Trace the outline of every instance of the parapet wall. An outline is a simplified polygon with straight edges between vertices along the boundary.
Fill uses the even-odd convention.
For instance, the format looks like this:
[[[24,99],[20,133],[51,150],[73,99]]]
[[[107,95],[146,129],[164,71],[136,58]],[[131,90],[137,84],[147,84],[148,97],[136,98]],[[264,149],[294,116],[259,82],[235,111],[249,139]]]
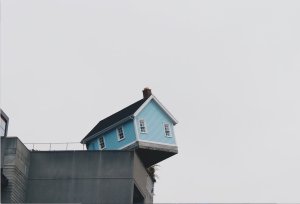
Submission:
[[[97,203],[130,203],[141,202],[141,195],[143,199],[143,203],[153,203],[153,196],[151,192],[153,185],[145,168],[137,155],[134,151],[29,151],[18,138],[1,138],[4,174],[8,179],[8,186],[1,190],[2,195],[1,199],[2,203],[84,203],[88,204]]]
[[[21,203],[25,202],[28,173],[29,168],[30,164],[30,153],[24,145],[18,138],[14,137],[1,137],[1,168],[3,168],[3,173],[8,180],[8,184],[5,188],[1,189],[1,203]]]
[[[134,152],[84,151],[69,151],[55,152],[31,152],[31,164],[29,174],[27,200],[28,203],[50,203],[124,203],[132,203],[133,187],[133,173],[132,165]]]

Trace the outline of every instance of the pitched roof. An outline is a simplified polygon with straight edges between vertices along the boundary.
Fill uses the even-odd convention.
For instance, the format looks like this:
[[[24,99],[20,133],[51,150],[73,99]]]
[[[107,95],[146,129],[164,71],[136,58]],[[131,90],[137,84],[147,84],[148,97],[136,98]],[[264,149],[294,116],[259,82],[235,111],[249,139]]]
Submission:
[[[82,140],[81,143],[85,140],[97,133],[103,130],[128,117],[134,114],[143,104],[147,99],[144,99],[144,98],[140,100],[117,112],[110,116],[100,121]]]

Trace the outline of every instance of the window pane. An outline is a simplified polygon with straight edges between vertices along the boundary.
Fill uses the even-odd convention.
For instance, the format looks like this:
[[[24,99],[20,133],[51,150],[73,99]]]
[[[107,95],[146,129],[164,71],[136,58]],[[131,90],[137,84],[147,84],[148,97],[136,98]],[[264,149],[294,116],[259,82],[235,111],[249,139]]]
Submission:
[[[140,131],[141,133],[145,133],[146,132],[146,128],[144,120],[140,120],[139,123],[140,121]]]
[[[0,129],[0,136],[4,136],[5,130],[1,128]]]
[[[120,127],[116,130],[118,131],[118,136],[120,140],[124,138],[124,134],[123,129],[124,128]]]
[[[166,136],[170,136],[171,135],[170,132],[170,128],[169,124],[164,124],[165,134]]]
[[[4,131],[5,129],[6,123],[3,119],[1,116],[0,128],[1,127]]]
[[[104,149],[105,147],[104,138],[102,137],[99,138],[100,149]]]

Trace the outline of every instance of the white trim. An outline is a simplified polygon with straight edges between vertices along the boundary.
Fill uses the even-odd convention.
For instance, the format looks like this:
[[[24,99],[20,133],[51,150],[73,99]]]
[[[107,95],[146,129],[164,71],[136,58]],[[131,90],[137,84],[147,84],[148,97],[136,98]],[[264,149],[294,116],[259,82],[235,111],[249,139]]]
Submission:
[[[136,122],[137,124],[137,120],[135,117],[133,120],[134,125],[133,123],[134,127],[136,136],[136,140],[137,142],[140,138],[140,135],[138,129],[137,130],[137,126]]]
[[[167,107],[164,107],[162,103],[154,96],[153,97],[153,98],[158,104],[167,114],[173,121],[173,122],[175,126],[178,122],[175,118],[166,108]]]
[[[118,150],[121,150],[137,142],[138,141],[134,141],[124,146],[119,148]]]
[[[176,144],[172,144],[166,143],[156,142],[145,140],[138,140],[141,142],[149,143],[153,144],[157,144],[169,146],[176,146],[177,148],[177,145]]]
[[[142,134],[147,134],[148,132],[147,131],[147,127],[145,119],[141,118],[138,119],[138,123],[139,133]],[[143,121],[145,130],[145,132],[142,132],[141,129],[140,122]]]
[[[125,118],[104,129],[103,130],[92,135],[87,138],[84,139],[80,142],[83,144],[84,144],[88,141],[93,139],[106,132],[112,129],[113,129],[121,124],[122,124],[127,121],[134,118],[132,117],[134,116],[129,116]]]
[[[138,141],[134,141],[122,147],[118,148],[118,150],[121,150],[135,143],[138,143],[140,141],[141,142],[154,144],[158,144],[162,145],[171,146],[177,147],[177,145],[175,144],[162,143],[158,142],[154,142],[146,140],[140,140]]]
[[[106,148],[104,136],[100,136],[98,139],[99,145],[99,150],[104,150]],[[102,149],[101,146],[100,138],[104,139],[103,140],[104,147]]]
[[[176,125],[178,122],[174,117],[162,104],[154,95],[151,95],[143,104],[133,115],[135,117],[140,113],[149,102],[153,99],[163,110],[171,119],[174,125]]]
[[[152,95],[139,107],[133,115],[135,117],[140,113],[149,102],[153,99],[153,95]]]
[[[121,125],[122,126],[118,126],[116,129],[117,137],[118,141],[120,141],[124,140],[126,136],[125,137],[125,132],[123,126]],[[119,132],[118,129],[121,128],[122,130],[123,138],[120,138]]]

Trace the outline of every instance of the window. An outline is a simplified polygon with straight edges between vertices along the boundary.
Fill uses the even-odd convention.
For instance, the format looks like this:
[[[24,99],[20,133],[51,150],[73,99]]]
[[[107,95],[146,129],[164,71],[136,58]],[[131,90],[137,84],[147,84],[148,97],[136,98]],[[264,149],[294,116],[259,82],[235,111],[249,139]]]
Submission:
[[[170,125],[166,123],[164,123],[164,126],[165,136],[170,137],[171,137],[171,134]]]
[[[1,128],[0,129],[0,135],[1,137],[5,135],[5,130]]]
[[[103,150],[105,147],[105,142],[103,137],[102,135],[99,139],[99,142],[100,150]]]
[[[140,133],[146,133],[146,128],[145,121],[142,119],[140,120],[139,121]]]
[[[118,139],[119,141],[124,139],[125,137],[123,129],[123,127],[119,127],[118,129],[117,127],[117,133]]]
[[[6,122],[2,117],[1,115],[0,128],[0,133],[1,135],[0,136],[5,136],[6,128]]]

